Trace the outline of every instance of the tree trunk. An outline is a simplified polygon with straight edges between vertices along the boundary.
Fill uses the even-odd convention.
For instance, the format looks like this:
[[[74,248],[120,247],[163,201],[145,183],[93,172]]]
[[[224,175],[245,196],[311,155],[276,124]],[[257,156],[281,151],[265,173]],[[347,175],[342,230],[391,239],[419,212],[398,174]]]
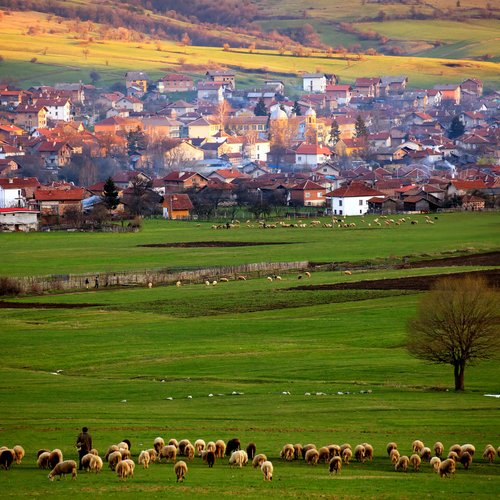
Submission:
[[[455,391],[463,391],[465,390],[464,381],[464,376],[465,364],[461,363],[458,363],[454,365],[454,368]]]

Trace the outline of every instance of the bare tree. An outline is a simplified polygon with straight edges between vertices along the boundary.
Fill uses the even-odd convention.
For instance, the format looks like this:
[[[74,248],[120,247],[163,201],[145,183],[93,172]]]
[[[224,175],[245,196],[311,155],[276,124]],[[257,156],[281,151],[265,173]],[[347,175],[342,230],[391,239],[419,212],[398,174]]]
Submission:
[[[417,316],[408,325],[407,348],[410,354],[420,359],[439,364],[451,364],[454,369],[455,391],[464,391],[464,375],[465,367],[478,361],[492,358],[497,354],[500,347],[500,318],[498,306],[498,291],[490,288],[483,278],[467,277],[457,279],[445,278],[436,282],[431,292],[424,297],[418,307]]]

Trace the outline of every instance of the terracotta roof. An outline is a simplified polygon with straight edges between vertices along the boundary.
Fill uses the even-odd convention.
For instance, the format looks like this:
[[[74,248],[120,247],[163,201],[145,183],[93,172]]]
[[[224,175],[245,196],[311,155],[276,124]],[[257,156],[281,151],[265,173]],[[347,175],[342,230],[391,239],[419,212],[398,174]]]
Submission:
[[[28,208],[20,207],[18,208],[0,208],[0,213],[13,213],[17,212],[32,213],[39,213],[39,211],[37,210],[32,209]]]
[[[85,192],[84,188],[62,189],[56,189],[40,188],[35,191],[35,199],[39,201],[80,201],[84,198]]]
[[[325,191],[325,188],[317,183],[310,180],[306,180],[304,181],[296,184],[290,189],[295,190],[299,190],[303,191],[308,190],[321,190]]]
[[[386,196],[382,193],[365,185],[366,184],[352,182],[349,186],[343,187],[337,189],[331,192],[326,195],[328,197],[365,197]]]
[[[296,154],[315,155],[321,155],[319,154],[328,155],[332,155],[330,149],[324,146],[320,146],[315,144],[308,144],[302,143],[295,151]]]
[[[164,207],[175,210],[193,210],[193,205],[188,195],[186,194],[176,194],[168,195],[168,194],[164,196],[163,208]]]
[[[462,190],[483,189],[486,187],[484,181],[482,180],[452,180],[451,182],[454,186],[457,189]]]
[[[40,186],[39,180],[35,177],[29,177],[27,178],[0,178],[0,187],[7,189],[18,189],[27,187],[31,187],[35,188]]]

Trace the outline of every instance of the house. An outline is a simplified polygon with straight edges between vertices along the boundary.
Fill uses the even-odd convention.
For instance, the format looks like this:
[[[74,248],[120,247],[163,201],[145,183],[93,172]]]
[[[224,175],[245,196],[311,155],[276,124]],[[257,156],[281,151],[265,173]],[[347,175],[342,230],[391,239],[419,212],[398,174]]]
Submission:
[[[135,96],[123,96],[114,103],[114,107],[118,110],[127,110],[132,112],[139,113],[143,111],[144,107],[143,102]]]
[[[487,125],[485,117],[482,113],[474,111],[475,112],[462,112],[459,116],[460,121],[461,121],[466,129],[469,129],[477,127],[483,127]]]
[[[290,202],[304,206],[313,206],[320,207],[325,205],[325,197],[326,189],[322,186],[310,180],[306,180],[296,184],[290,188]]]
[[[419,195],[410,196],[403,198],[403,210],[407,212],[425,212],[435,211],[442,207],[442,203],[437,199],[431,195],[423,193]]]
[[[379,197],[373,197],[368,200],[368,212],[376,214],[386,214],[398,212],[400,204],[402,206],[401,202],[391,197],[387,197],[383,198]]]
[[[246,141],[243,146],[243,153],[245,157],[253,161],[260,162],[267,162],[268,155],[270,152],[270,144],[269,140],[265,139],[257,139],[255,140]]]
[[[164,117],[159,116],[157,117],[148,117],[143,119],[142,123],[144,132],[153,142],[167,138],[181,138],[182,123],[180,121]]]
[[[468,211],[474,211],[483,210],[485,207],[485,200],[479,197],[471,195],[464,195],[462,198],[462,209]]]
[[[0,208],[0,232],[5,231],[36,231],[38,228],[38,216],[40,212],[37,210],[26,208]]]
[[[164,200],[162,204],[163,212],[163,217],[166,219],[176,220],[177,219],[186,219],[190,217],[192,212],[194,208],[188,194],[174,193],[176,194],[167,194],[164,196]]]
[[[441,104],[443,98],[443,94],[440,90],[434,89],[430,89],[426,91],[427,98],[427,102],[428,106],[433,107],[439,107]]]
[[[209,102],[218,104],[224,102],[224,86],[222,83],[214,82],[199,82],[197,85],[197,96],[198,102]]]
[[[170,74],[165,76],[158,80],[157,85],[157,89],[159,93],[184,92],[191,91],[195,88],[193,79],[187,75],[177,74]]]
[[[62,99],[54,98],[50,99],[40,98],[33,102],[38,106],[44,106],[47,110],[46,119],[68,122],[72,120],[72,105],[70,99]]]
[[[267,116],[247,116],[241,115],[239,116],[232,116],[228,117],[226,125],[227,130],[235,133],[239,135],[245,135],[249,132],[266,133],[268,129],[268,125],[269,119]]]
[[[206,76],[208,81],[220,84],[225,88],[227,87],[231,90],[236,90],[235,73],[231,72],[223,71],[206,71]]]
[[[142,128],[142,121],[137,118],[125,118],[117,116],[113,117],[107,118],[95,124],[94,129],[95,134],[127,134],[130,132],[135,131]]]
[[[298,165],[311,168],[315,168],[319,165],[329,160],[332,153],[330,149],[325,146],[321,146],[317,144],[310,144],[302,143],[295,151],[295,163]]]
[[[389,95],[399,94],[403,94],[405,92],[408,81],[408,77],[404,76],[383,76],[381,79],[381,88],[385,89],[385,93]]]
[[[221,124],[215,118],[207,117],[202,117],[188,124],[188,137],[192,139],[199,138],[204,138],[211,137],[215,135],[219,132],[221,128]]]
[[[10,158],[6,158],[2,159],[0,157],[0,177],[6,176],[14,172],[15,172],[21,168],[19,164],[17,162]]]
[[[36,104],[20,104],[14,111],[14,124],[30,132],[37,128],[45,128],[47,125],[47,118],[48,110],[44,105]]]
[[[29,177],[25,178],[0,178],[0,208],[18,207],[26,207],[29,201],[33,199],[35,190],[40,187],[40,183],[36,177]]]
[[[226,183],[231,183],[237,179],[247,179],[248,177],[247,175],[241,172],[235,168],[231,168],[229,169],[220,169],[215,171],[211,173],[208,177],[210,181],[218,181]]]
[[[125,85],[127,89],[128,93],[130,93],[130,89],[137,89],[140,93],[144,94],[147,92],[148,86],[150,79],[147,73],[142,71],[130,71],[125,74]]]
[[[371,98],[375,98],[380,96],[381,79],[377,77],[372,78],[357,78],[355,82],[354,88],[357,94],[357,95]]]
[[[36,150],[45,163],[46,168],[51,169],[60,168],[69,164],[73,151],[70,145],[64,141],[42,141],[36,149]]]
[[[323,93],[326,91],[327,79],[325,75],[321,73],[304,73],[302,77],[303,89],[304,92],[309,92],[313,93],[318,92]]]
[[[183,100],[179,100],[167,105],[164,109],[159,111],[159,114],[166,114],[165,111],[168,111],[169,116],[174,117],[175,112],[175,117],[185,115],[191,113],[195,113],[197,106],[194,104],[189,103]]]
[[[352,97],[352,85],[326,85],[326,92],[327,98],[337,101],[339,106],[343,106],[348,105]]]
[[[42,187],[38,188],[35,192],[35,199],[38,204],[42,221],[48,224],[59,224],[62,218],[64,218],[66,212],[70,211],[74,211],[78,213],[82,213],[82,201],[85,196],[85,189],[76,187],[69,185],[62,185],[64,186]]]
[[[441,91],[442,97],[442,101],[449,102],[459,105],[461,98],[461,89],[460,85],[456,84],[447,84],[443,85],[435,85],[433,89]]]
[[[162,178],[163,183],[167,192],[179,192],[191,189],[199,189],[205,187],[208,182],[208,178],[199,173],[191,171],[174,171]]]
[[[348,186],[342,187],[326,194],[326,198],[331,202],[329,204],[332,215],[344,215],[348,216],[355,215],[362,215],[368,212],[369,208],[368,200],[375,198],[385,198],[384,194],[367,186],[363,183],[359,182],[351,182]]]
[[[482,96],[483,92],[483,83],[480,79],[474,78],[468,78],[461,83],[460,87],[462,92],[468,93],[478,97]]]

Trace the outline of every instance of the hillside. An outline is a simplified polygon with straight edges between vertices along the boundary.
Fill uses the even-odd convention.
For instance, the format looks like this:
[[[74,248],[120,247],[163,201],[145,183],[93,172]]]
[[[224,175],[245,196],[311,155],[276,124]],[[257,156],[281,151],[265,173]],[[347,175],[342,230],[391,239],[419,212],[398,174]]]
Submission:
[[[311,52],[308,57],[300,57],[288,51],[233,49],[224,50],[220,47],[184,46],[178,42],[150,39],[125,41],[129,31],[122,29],[122,40],[102,38],[102,27],[96,24],[92,25],[90,32],[83,33],[75,31],[75,22],[62,20],[49,15],[33,12],[13,12],[0,18],[0,72],[3,81],[11,81],[23,86],[38,84],[50,84],[60,81],[90,81],[89,72],[97,71],[101,77],[100,86],[122,81],[125,71],[136,69],[147,70],[154,79],[169,71],[181,71],[199,77],[209,68],[224,67],[236,71],[241,86],[258,84],[266,76],[278,76],[291,85],[291,89],[298,86],[298,77],[302,71],[322,71],[339,75],[342,81],[352,82],[356,77],[387,74],[407,74],[413,87],[429,86],[439,82],[459,82],[468,77],[477,77],[483,79],[487,88],[498,88],[500,77],[497,64],[492,62],[439,59],[415,57],[375,56],[336,53],[328,54],[323,51]]]

